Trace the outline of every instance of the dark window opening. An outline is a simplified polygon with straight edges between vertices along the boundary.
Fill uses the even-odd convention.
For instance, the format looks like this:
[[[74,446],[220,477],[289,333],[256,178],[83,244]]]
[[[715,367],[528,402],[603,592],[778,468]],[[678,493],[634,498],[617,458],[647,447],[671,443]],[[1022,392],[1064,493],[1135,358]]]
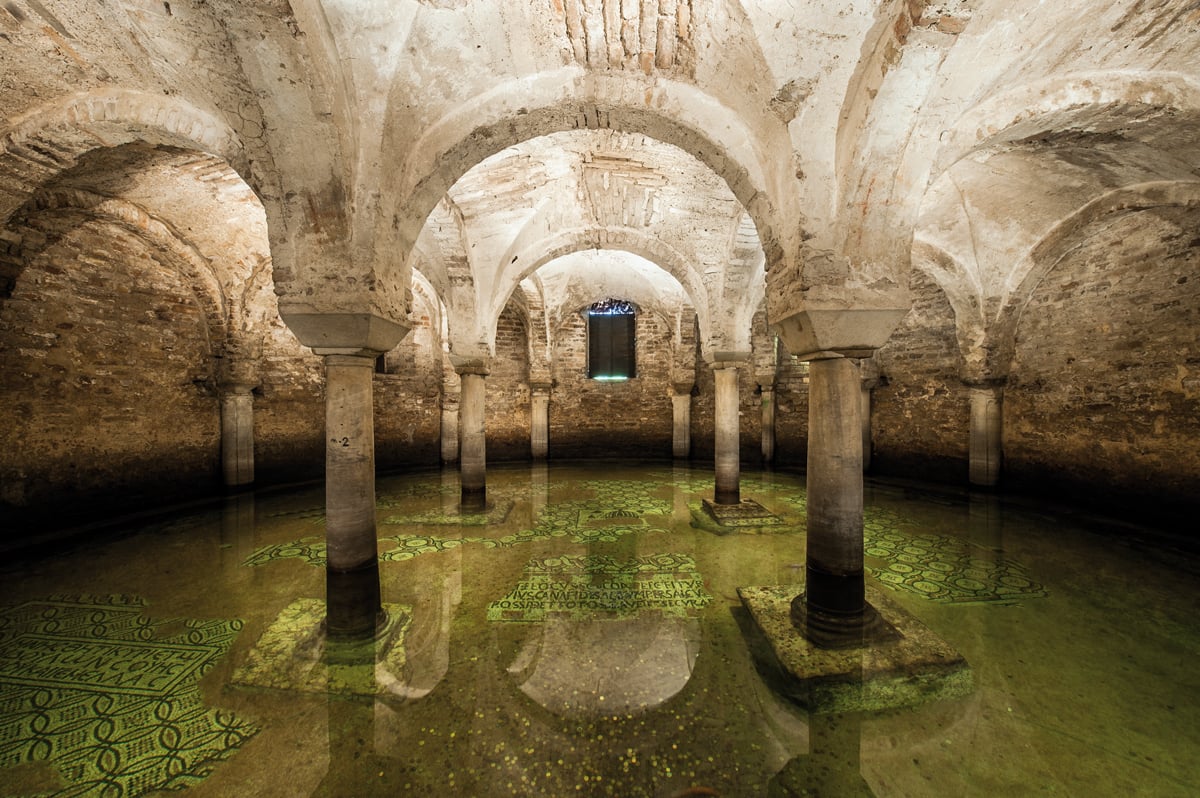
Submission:
[[[588,323],[588,378],[603,381],[622,381],[636,377],[635,348],[635,309],[632,303],[622,300],[608,299],[591,305],[586,312]]]

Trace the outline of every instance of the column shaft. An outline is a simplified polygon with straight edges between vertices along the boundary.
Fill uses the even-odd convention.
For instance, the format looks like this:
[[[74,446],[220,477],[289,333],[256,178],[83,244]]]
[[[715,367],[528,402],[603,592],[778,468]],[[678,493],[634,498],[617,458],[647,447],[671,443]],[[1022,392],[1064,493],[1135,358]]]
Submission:
[[[973,485],[989,487],[998,485],[1002,464],[1002,399],[1003,389],[999,387],[970,388],[969,476],[969,482]]]
[[[459,458],[459,405],[457,401],[453,403],[443,402],[441,413],[441,459],[444,464],[456,463]]]
[[[715,389],[715,494],[714,499],[717,504],[738,504],[740,500],[740,439],[738,380],[738,369],[733,366],[714,368]]]
[[[860,405],[862,440],[861,448],[862,454],[863,472],[869,471],[871,458],[872,444],[871,409],[872,389],[863,385],[860,389]]]
[[[224,484],[229,487],[233,487],[252,484],[254,479],[253,394],[249,391],[228,391],[221,397],[221,424],[222,428],[221,447]]]
[[[769,386],[763,386],[761,399],[762,403],[761,430],[761,436],[762,458],[764,463],[771,463],[774,457],[775,443],[775,419],[776,411],[774,397],[774,389]]]
[[[673,458],[686,459],[690,454],[691,395],[690,389],[686,391],[672,394],[673,418],[673,431],[672,446]]]
[[[860,414],[861,390],[857,368],[852,360],[844,357],[812,361],[810,368],[809,429],[807,466],[807,602],[810,615],[815,611],[841,616],[861,615],[864,610],[862,432]]]
[[[460,428],[461,436],[460,477],[463,508],[482,509],[486,501],[486,446],[485,423],[485,376],[478,373],[463,373],[461,377]]]
[[[543,391],[534,391],[531,395],[531,454],[533,459],[538,460],[544,459],[548,456],[549,434],[549,394]]]
[[[372,635],[381,609],[375,519],[375,478],[372,380],[374,369],[374,356],[325,355],[326,377],[326,446],[327,633],[332,638],[360,638]]]

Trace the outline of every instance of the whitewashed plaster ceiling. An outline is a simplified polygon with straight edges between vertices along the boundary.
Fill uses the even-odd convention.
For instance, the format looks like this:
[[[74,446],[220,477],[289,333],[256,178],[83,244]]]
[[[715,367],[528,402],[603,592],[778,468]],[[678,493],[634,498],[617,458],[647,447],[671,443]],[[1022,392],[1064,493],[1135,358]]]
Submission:
[[[286,312],[365,312],[401,319],[409,310],[410,268],[420,268],[447,306],[452,339],[485,348],[499,308],[539,260],[587,244],[637,253],[675,276],[706,323],[706,345],[735,348],[749,316],[733,301],[765,292],[772,317],[811,302],[867,303],[904,292],[912,265],[929,270],[952,298],[961,325],[985,329],[1020,297],[1040,248],[1086,209],[1132,191],[1179,199],[1200,176],[1200,8],[1194,0],[946,0],[168,0],[6,0],[0,7],[0,214],[3,222],[82,162],[93,190],[117,194],[165,221],[205,257],[216,257],[221,235],[242,252],[248,225],[231,224],[215,193],[206,214],[223,233],[197,229],[198,192],[151,189],[159,179],[123,179],[142,166],[189,177],[189,161],[88,156],[125,145],[202,153],[234,171],[259,197],[280,307]],[[104,163],[123,180],[96,175]]]

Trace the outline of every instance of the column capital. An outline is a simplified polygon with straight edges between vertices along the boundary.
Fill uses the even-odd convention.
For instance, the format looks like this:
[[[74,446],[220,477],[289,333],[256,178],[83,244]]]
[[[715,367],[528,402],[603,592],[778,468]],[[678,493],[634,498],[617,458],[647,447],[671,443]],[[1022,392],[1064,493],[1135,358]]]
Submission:
[[[460,355],[452,353],[448,356],[452,365],[458,376],[475,375],[486,377],[490,374],[490,364],[491,358],[485,355]]]
[[[713,369],[736,368],[744,366],[749,363],[751,356],[751,351],[711,351],[704,357]]]
[[[690,395],[694,389],[695,383],[691,380],[686,381],[677,381],[672,383],[672,391],[673,395]]]
[[[892,332],[912,307],[906,292],[896,288],[883,289],[843,286],[815,286],[792,308],[777,308],[770,324],[791,354],[802,360],[825,359],[836,356],[866,358],[886,343]]]
[[[407,333],[410,327],[406,324],[369,313],[314,313],[281,311],[282,318],[301,343],[320,355],[357,355],[367,357],[375,357],[394,348]]]
[[[531,380],[529,383],[531,393],[535,395],[549,395],[553,387],[553,383],[551,381],[539,380]]]

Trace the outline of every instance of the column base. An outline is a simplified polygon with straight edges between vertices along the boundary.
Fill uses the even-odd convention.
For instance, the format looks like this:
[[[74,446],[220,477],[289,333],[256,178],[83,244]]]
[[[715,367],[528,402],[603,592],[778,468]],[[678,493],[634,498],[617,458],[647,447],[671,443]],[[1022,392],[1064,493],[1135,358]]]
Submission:
[[[474,488],[468,488],[464,487],[461,491],[461,498],[460,502],[461,512],[465,514],[472,513],[481,513],[486,512],[487,505],[486,496],[486,487]]]
[[[716,490],[714,493],[714,503],[718,505],[737,505],[741,503],[740,494],[740,490],[735,488],[730,490]]]
[[[962,698],[974,689],[970,667],[959,653],[908,612],[877,590],[866,588],[867,599],[898,633],[896,641],[854,649],[832,650],[816,646],[796,630],[789,612],[797,590],[795,584],[763,587],[739,587],[737,592],[755,623],[746,632],[751,635],[751,648],[764,673],[772,673],[772,686],[813,713],[874,711],[916,706],[928,701]]]
[[[864,648],[899,640],[901,635],[869,602],[864,601],[861,611],[848,613],[838,613],[826,611],[811,604],[806,592],[794,597],[791,602],[789,616],[795,629],[816,647],[828,650],[838,650]]]
[[[378,562],[373,561],[350,571],[326,570],[326,611],[325,632],[329,640],[347,642],[373,639],[383,619]]]

